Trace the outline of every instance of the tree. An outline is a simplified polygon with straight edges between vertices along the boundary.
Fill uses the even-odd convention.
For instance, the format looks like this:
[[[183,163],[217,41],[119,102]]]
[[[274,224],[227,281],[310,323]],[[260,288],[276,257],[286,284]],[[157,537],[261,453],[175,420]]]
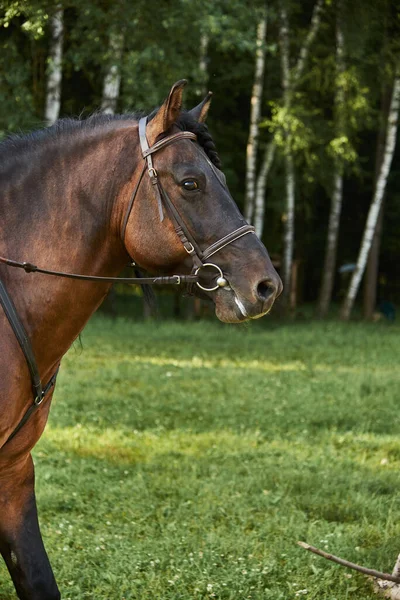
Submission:
[[[318,306],[318,316],[325,317],[328,311],[331,298],[334,280],[339,229],[340,220],[343,196],[343,158],[336,154],[333,159],[334,165],[333,182],[331,198],[331,207],[330,211],[326,246],[321,288]],[[336,64],[335,107],[335,127],[336,139],[340,140],[346,135],[345,116],[344,78],[345,68],[345,60],[344,56],[345,50],[343,26],[342,20],[343,0],[337,0],[336,7]]]
[[[120,64],[122,56],[124,39],[123,33],[114,29],[110,31],[109,40],[109,56],[108,63],[103,82],[103,90],[101,108],[104,113],[109,114],[114,114],[116,111],[117,103],[119,95],[121,79]]]
[[[295,211],[295,176],[291,136],[290,132],[286,131],[284,137],[285,141],[284,152],[285,176],[285,205],[286,209],[284,221],[284,247],[282,277],[284,285],[284,290],[283,294],[286,301],[290,297],[291,287],[291,279],[294,245]],[[281,72],[283,96],[283,106],[286,113],[289,113],[291,102],[291,96],[292,90],[290,70],[289,37],[289,29],[287,11],[285,4],[282,4],[280,12],[281,21],[280,26]]]
[[[263,91],[263,85],[265,61],[265,44],[267,28],[267,9],[265,5],[264,7],[257,27],[255,72],[250,105],[250,123],[249,134],[246,151],[246,182],[245,205],[244,215],[247,221],[252,221],[254,208],[258,144],[259,124]]]
[[[397,62],[395,73],[387,124],[387,130],[382,164],[377,178],[373,198],[370,207],[358,256],[356,267],[353,273],[346,296],[341,309],[341,317],[344,321],[349,319],[364,271],[375,232],[379,215],[394,153],[397,134],[398,122],[400,103],[400,66]]]
[[[254,216],[253,220],[257,234],[261,237],[263,232],[265,208],[265,197],[268,177],[275,155],[277,145],[275,137],[266,146],[263,156],[260,170],[257,178],[255,200]],[[298,86],[304,74],[304,70],[309,56],[310,49],[320,28],[324,4],[324,0],[317,0],[314,5],[308,32],[300,49],[296,64],[291,74],[291,93],[293,94]]]
[[[50,29],[50,42],[48,64],[46,94],[45,119],[48,125],[53,124],[58,119],[61,103],[62,60],[63,42],[63,7],[59,4],[49,19]]]
[[[368,258],[364,282],[364,291],[363,312],[365,320],[372,320],[376,308],[377,294],[379,261],[379,257],[383,227],[385,199],[383,197],[374,236]],[[385,129],[388,115],[391,91],[384,71],[381,75],[382,85],[380,118],[378,121],[378,128],[376,152],[375,165],[375,185],[383,159],[386,133]],[[389,2],[384,2],[383,41],[381,55],[381,65],[390,64],[390,42],[389,23],[390,17]]]
[[[366,267],[364,286],[364,297],[363,308],[364,318],[368,320],[372,320],[376,306],[378,277],[379,255],[383,227],[384,205],[384,197],[383,197],[371,246]],[[386,132],[386,127],[388,116],[390,97],[390,91],[386,85],[382,95],[381,115],[380,124],[377,137],[377,142],[375,168],[375,187],[384,156]]]

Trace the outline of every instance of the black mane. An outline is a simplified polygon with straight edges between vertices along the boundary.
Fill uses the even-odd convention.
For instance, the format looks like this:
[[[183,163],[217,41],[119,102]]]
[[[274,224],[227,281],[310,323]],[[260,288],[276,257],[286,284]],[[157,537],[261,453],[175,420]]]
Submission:
[[[85,119],[64,118],[57,121],[54,125],[25,134],[13,134],[0,143],[0,165],[16,161],[22,155],[29,157],[29,153],[34,153],[39,145],[65,137],[69,137],[79,132],[92,130],[96,128],[106,127],[114,122],[139,120],[144,114],[136,112],[123,114],[111,115],[100,113],[95,113]],[[198,143],[203,147],[207,155],[216,167],[221,168],[221,163],[213,140],[206,125],[198,122],[187,112],[183,112],[179,117],[176,124],[181,130],[193,132],[197,137]],[[155,110],[150,116],[150,120],[156,114]]]

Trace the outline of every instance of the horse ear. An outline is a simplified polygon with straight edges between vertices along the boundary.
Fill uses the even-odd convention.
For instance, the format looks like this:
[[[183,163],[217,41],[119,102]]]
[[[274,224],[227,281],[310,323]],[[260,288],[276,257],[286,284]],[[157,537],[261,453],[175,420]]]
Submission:
[[[150,146],[154,144],[158,136],[168,130],[176,121],[181,111],[183,90],[188,81],[184,79],[177,82],[173,85],[167,98],[157,112],[153,119],[149,123],[146,131],[148,142]]]
[[[212,92],[209,91],[203,101],[191,110],[189,111],[195,120],[200,123],[204,123],[206,119],[211,102]]]

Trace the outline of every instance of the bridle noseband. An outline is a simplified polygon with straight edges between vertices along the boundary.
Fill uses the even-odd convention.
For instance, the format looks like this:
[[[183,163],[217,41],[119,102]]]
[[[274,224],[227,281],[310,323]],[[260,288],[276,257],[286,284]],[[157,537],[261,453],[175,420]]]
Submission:
[[[153,163],[152,155],[173,143],[183,139],[197,140],[197,136],[193,132],[183,131],[164,137],[149,148],[146,132],[147,117],[142,117],[139,122],[139,138],[144,165],[130,200],[123,224],[122,231],[122,239],[125,244],[126,228],[136,195],[145,172],[147,170],[157,202],[160,220],[164,221],[164,208],[167,213],[174,227],[175,231],[188,255],[192,257],[193,265],[192,274],[197,278],[195,282],[200,289],[210,292],[229,285],[220,267],[214,263],[206,262],[209,258],[228,245],[247,234],[255,232],[255,228],[247,224],[240,227],[203,250],[200,247],[190,232],[185,222],[162,186]],[[214,286],[207,288],[200,283],[200,271],[205,268],[215,268],[217,278]]]

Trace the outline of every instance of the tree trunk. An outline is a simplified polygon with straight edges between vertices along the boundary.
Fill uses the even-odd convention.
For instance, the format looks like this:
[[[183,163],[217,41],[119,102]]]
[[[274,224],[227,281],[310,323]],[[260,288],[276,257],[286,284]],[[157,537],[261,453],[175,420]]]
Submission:
[[[387,124],[387,132],[383,160],[376,183],[373,199],[370,207],[357,261],[356,268],[351,279],[347,294],[342,306],[341,313],[341,317],[344,321],[349,319],[365,268],[374,235],[379,214],[393,157],[397,135],[398,119],[400,103],[400,69],[397,64],[394,81]]]
[[[121,77],[120,66],[123,48],[124,39],[122,33],[114,31],[110,33],[109,42],[109,64],[103,80],[103,88],[101,108],[103,113],[110,114],[115,114],[120,90]]]
[[[379,214],[376,230],[371,247],[366,270],[364,286],[364,318],[371,321],[376,307],[380,244],[383,224],[384,208],[384,198]],[[386,129],[390,100],[390,90],[386,85],[382,91],[381,112],[382,116],[377,138],[377,146],[375,166],[375,185],[378,178],[384,155],[385,145]]]
[[[343,165],[340,159],[335,159],[334,164],[333,189],[332,195],[326,246],[321,288],[317,313],[319,317],[325,317],[329,309],[334,281],[336,266],[337,248],[341,213],[343,197]],[[345,69],[344,48],[344,40],[342,24],[342,1],[338,0],[336,7],[337,12],[336,17],[336,79],[335,102],[335,134],[337,138],[345,134],[346,127],[344,122],[345,118],[343,114],[344,107],[345,95],[342,78]]]
[[[58,4],[54,13],[51,17],[49,22],[50,26],[50,41],[47,76],[45,113],[45,119],[48,126],[52,125],[59,118],[61,99],[62,65],[63,43],[63,8]]]
[[[324,5],[324,0],[317,0],[314,6],[309,31],[300,50],[299,56],[292,75],[292,84],[293,86],[297,85],[304,72],[305,67],[311,46],[315,38],[319,28]]]
[[[379,267],[379,255],[381,238],[383,225],[384,207],[384,200],[382,200],[382,204],[380,209],[375,233],[373,239],[369,255],[365,274],[364,293],[364,318],[368,320],[373,320],[373,316],[376,308],[377,300],[378,271]]]
[[[259,176],[257,179],[256,191],[255,196],[254,218],[253,220],[257,235],[261,238],[263,231],[265,208],[265,201],[267,178],[272,165],[276,149],[276,144],[272,140],[267,147]]]
[[[208,76],[208,55],[209,41],[209,37],[208,33],[203,32],[200,38],[200,46],[199,67],[201,82],[201,86],[198,90],[198,95],[202,98],[207,94]]]
[[[295,176],[292,152],[288,150],[285,156],[285,172],[286,182],[285,186],[286,196],[286,211],[284,225],[284,250],[283,269],[284,299],[290,298],[291,292],[291,285],[292,279],[291,275],[292,269],[294,249],[295,215]]]
[[[263,155],[262,164],[257,180],[256,188],[255,209],[254,224],[256,228],[258,237],[261,237],[263,233],[265,206],[265,195],[269,173],[274,159],[276,147],[274,139],[267,146]],[[292,74],[291,80],[292,90],[296,88],[303,74],[311,46],[317,34],[321,22],[321,18],[324,4],[324,0],[317,0],[314,6],[309,30],[299,54],[297,62]]]
[[[258,25],[257,32],[257,41],[255,73],[251,99],[250,122],[250,128],[246,151],[246,184],[245,207],[245,217],[247,221],[252,222],[253,218],[254,210],[256,175],[259,123],[261,112],[261,106],[263,90],[263,85],[265,62],[265,43],[267,27],[267,16],[266,7],[264,7],[264,13]]]
[[[291,290],[291,277],[293,257],[294,243],[295,211],[295,176],[292,149],[291,144],[290,133],[286,132],[285,139],[284,157],[285,171],[285,207],[286,209],[284,217],[284,247],[283,268],[282,275],[284,287],[283,297],[286,302],[290,298]],[[289,29],[287,11],[286,7],[283,3],[280,10],[280,29],[279,36],[280,40],[281,70],[283,97],[283,102],[286,109],[290,110],[291,98],[290,63],[289,46]]]

